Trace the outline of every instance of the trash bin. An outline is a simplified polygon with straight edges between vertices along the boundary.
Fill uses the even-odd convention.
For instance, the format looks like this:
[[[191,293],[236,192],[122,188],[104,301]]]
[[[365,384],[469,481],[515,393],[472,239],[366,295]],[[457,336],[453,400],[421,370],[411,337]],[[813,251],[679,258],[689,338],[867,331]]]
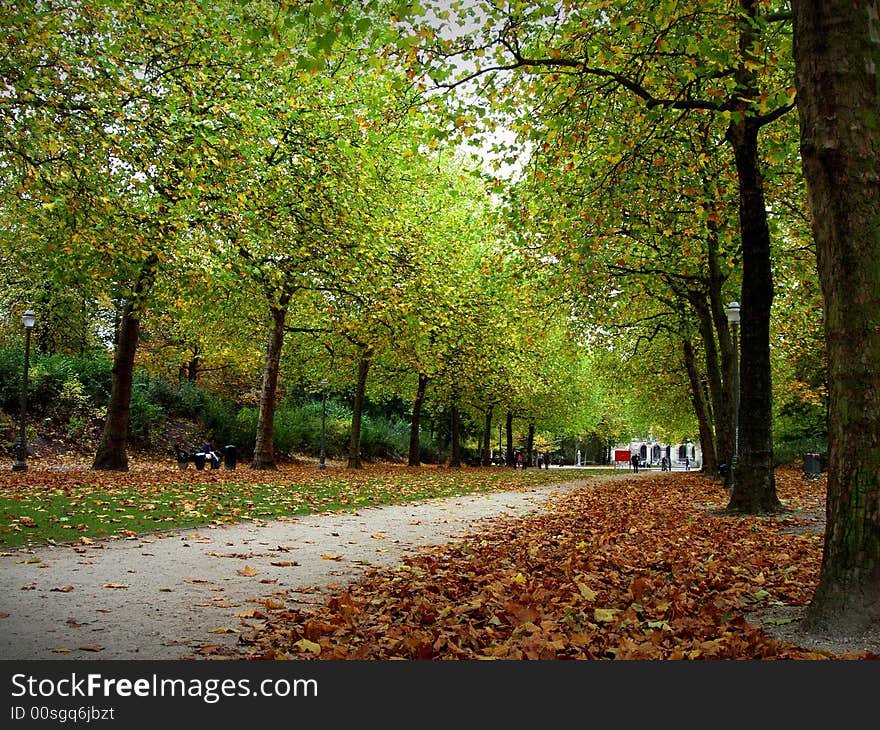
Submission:
[[[803,469],[805,478],[818,478],[821,474],[820,454],[816,453],[809,453],[804,455]]]
[[[206,458],[206,454],[203,452],[196,452],[193,457],[196,469],[203,470],[205,465]]]
[[[237,458],[235,445],[227,445],[224,447],[223,454],[224,468],[226,469],[235,470]]]

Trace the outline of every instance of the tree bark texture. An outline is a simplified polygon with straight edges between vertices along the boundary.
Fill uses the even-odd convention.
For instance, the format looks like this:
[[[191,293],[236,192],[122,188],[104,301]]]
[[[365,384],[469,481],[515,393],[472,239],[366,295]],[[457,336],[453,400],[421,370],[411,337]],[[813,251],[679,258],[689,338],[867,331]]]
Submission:
[[[457,405],[454,401],[451,407],[451,450],[449,467],[461,467],[460,413]]]
[[[696,360],[691,342],[685,339],[682,343],[684,361],[690,384],[692,404],[698,423],[703,464],[702,468],[704,472],[713,475],[717,473],[718,467],[715,449],[715,441],[712,433],[712,429],[702,381],[696,365]]]
[[[526,451],[526,457],[524,461],[524,467],[529,467],[534,465],[534,449],[535,423],[529,423],[528,429]]]
[[[408,460],[408,466],[414,467],[421,465],[420,456],[421,451],[420,428],[420,415],[429,379],[427,374],[423,373],[419,373],[417,391],[413,406],[413,411],[410,430],[410,436]]]
[[[113,363],[111,393],[102,435],[92,465],[92,469],[106,471],[128,471],[128,464],[126,447],[135,357],[138,345],[140,322],[132,301],[127,301],[123,306],[120,318],[120,323]]]
[[[880,625],[880,262],[880,28],[880,2],[871,0],[854,3],[847,0],[793,0],[794,43],[802,160],[807,185],[823,300],[829,375],[829,451],[825,541],[819,584],[808,609],[807,622],[811,628],[851,633]]]
[[[486,410],[484,428],[481,461],[482,466],[491,466],[491,458],[490,454],[491,448],[492,419],[494,407],[494,404],[490,404]]]
[[[287,310],[288,297],[283,299],[282,303],[272,308],[271,313],[272,324],[269,335],[264,364],[255,447],[251,465],[252,469],[272,470],[277,469],[274,456],[274,418],[277,400],[277,387]]]
[[[358,368],[358,374],[354,401],[352,411],[352,418],[348,460],[346,465],[350,469],[362,469],[361,448],[361,429],[366,383],[370,365],[371,352],[369,348],[364,348],[359,359]]]
[[[776,511],[781,506],[776,493],[772,439],[772,390],[770,352],[770,317],[774,293],[771,260],[771,244],[759,157],[758,136],[762,121],[755,116],[754,102],[757,90],[757,81],[748,64],[754,54],[755,24],[758,8],[758,0],[740,0],[745,16],[740,25],[740,50],[742,64],[736,76],[742,101],[727,130],[727,139],[733,150],[739,190],[739,212],[742,246],[742,264],[739,423],[739,453],[728,509],[741,513],[758,514]]]

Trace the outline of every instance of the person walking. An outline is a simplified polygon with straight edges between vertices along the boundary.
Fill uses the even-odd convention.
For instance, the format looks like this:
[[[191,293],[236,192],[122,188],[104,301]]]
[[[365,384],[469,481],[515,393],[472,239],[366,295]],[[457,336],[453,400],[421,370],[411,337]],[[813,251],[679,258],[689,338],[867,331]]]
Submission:
[[[637,453],[632,453],[630,461],[632,469],[634,473],[638,473],[639,463],[639,457]]]

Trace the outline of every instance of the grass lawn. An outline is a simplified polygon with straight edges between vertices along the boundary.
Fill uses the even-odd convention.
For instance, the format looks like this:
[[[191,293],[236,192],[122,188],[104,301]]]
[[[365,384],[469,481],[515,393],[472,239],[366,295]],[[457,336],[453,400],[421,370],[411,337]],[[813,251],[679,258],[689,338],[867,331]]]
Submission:
[[[332,467],[320,472],[315,466],[282,466],[276,471],[228,470],[180,470],[167,464],[142,464],[125,473],[93,472],[86,468],[55,470],[32,466],[25,472],[6,473],[0,479],[0,545],[7,547],[125,537],[203,525],[270,519],[282,516],[346,510],[439,497],[522,488],[559,483],[604,471],[542,470],[516,470],[500,467],[445,469],[435,467],[369,466],[359,471]]]

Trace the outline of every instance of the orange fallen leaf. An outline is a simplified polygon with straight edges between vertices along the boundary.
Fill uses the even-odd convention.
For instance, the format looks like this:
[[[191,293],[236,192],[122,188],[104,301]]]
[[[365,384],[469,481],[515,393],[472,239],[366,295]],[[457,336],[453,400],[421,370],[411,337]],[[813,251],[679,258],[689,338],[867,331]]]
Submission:
[[[331,560],[338,561],[342,560],[343,555],[338,555],[322,554],[321,557],[326,560]]]
[[[246,565],[242,570],[237,571],[238,574],[244,576],[252,576],[257,575],[259,571],[251,567]]]
[[[109,589],[127,589],[130,587],[126,584],[114,583],[106,583],[101,587]]]
[[[69,592],[74,590],[74,586],[70,585],[66,585],[68,586],[58,587],[52,588],[51,591],[56,592],[62,592],[64,593]]]

